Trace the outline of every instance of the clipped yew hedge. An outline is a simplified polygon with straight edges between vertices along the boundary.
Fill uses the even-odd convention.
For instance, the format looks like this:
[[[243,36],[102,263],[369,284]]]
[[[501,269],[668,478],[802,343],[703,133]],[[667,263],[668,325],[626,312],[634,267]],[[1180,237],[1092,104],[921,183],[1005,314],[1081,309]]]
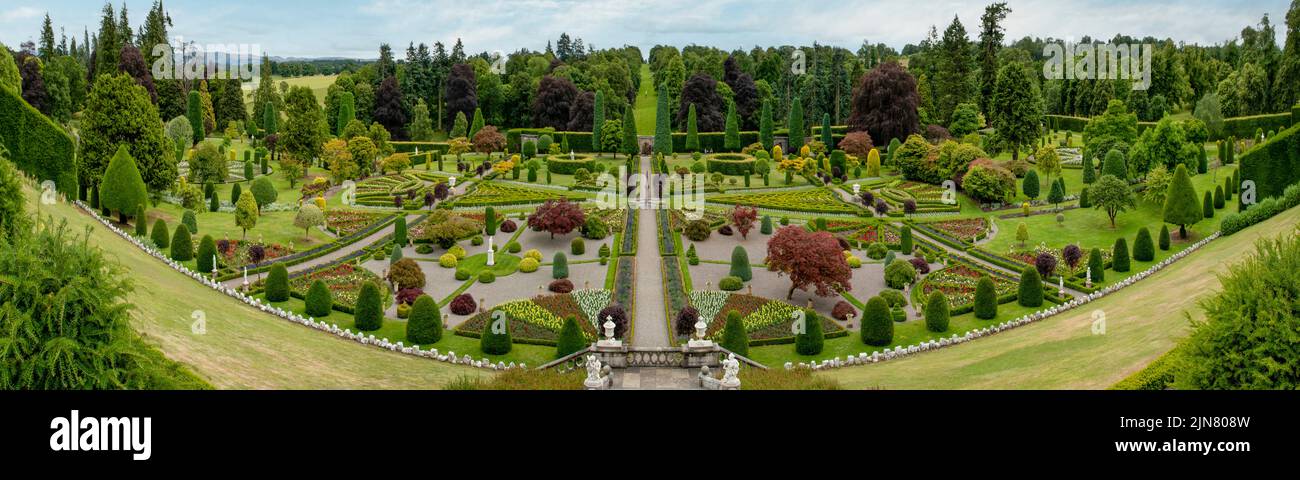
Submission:
[[[1276,135],[1268,141],[1250,150],[1240,157],[1240,176],[1243,181],[1248,180],[1255,182],[1256,193],[1255,198],[1257,202],[1269,197],[1280,196],[1289,185],[1300,182],[1300,135],[1296,134],[1300,127],[1292,127]],[[1243,197],[1239,196],[1238,201],[1241,211],[1246,209],[1244,205],[1240,205]]]
[[[75,145],[71,137],[47,117],[28,104],[16,93],[0,88],[0,142],[9,150],[9,156],[19,169],[41,181],[54,180],[59,191],[70,194],[76,191]]]

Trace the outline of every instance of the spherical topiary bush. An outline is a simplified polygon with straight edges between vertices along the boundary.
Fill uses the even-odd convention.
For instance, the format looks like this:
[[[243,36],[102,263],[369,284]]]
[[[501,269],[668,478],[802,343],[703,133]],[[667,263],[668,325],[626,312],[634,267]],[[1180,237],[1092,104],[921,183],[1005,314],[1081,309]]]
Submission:
[[[876,260],[882,260],[887,256],[889,251],[887,245],[882,242],[875,242],[867,247],[866,253],[869,258]]]
[[[852,255],[846,256],[846,261],[849,267],[854,269],[861,268],[862,264],[861,259],[856,256]]]
[[[443,327],[440,313],[438,307],[437,302],[427,295],[422,295],[417,298],[412,306],[408,319],[406,331],[407,341],[414,345],[433,345],[441,340]]]
[[[925,317],[927,329],[933,332],[944,332],[948,330],[950,312],[947,297],[940,291],[936,290],[931,293],[926,305],[925,312]]]
[[[535,260],[539,263],[542,261],[543,257],[542,253],[536,249],[530,249],[524,253],[524,258],[531,258]]]
[[[556,352],[556,358],[561,358],[569,355],[581,350],[589,345],[588,341],[583,334],[575,316],[569,315],[565,320],[557,341]]]
[[[188,227],[183,225],[178,225],[171,240],[170,253],[170,258],[175,261],[181,262],[193,259],[194,252],[191,237],[191,233]]]
[[[470,279],[471,273],[467,269],[457,268],[455,275],[455,279],[459,281],[464,281]]]
[[[553,279],[566,279],[569,275],[567,261],[567,257],[561,252],[556,252],[553,258],[552,267],[552,275]]]
[[[727,276],[718,281],[718,288],[724,291],[736,291],[743,288],[743,281],[739,277],[731,276]]]
[[[1138,231],[1133,250],[1133,259],[1140,261],[1153,261],[1155,257],[1155,247],[1149,230],[1145,227],[1141,227]]]
[[[892,343],[893,339],[894,327],[889,305],[885,299],[878,296],[870,299],[864,307],[860,332],[860,339],[865,345],[882,346]]]
[[[463,316],[473,314],[477,308],[477,304],[473,298],[469,293],[463,293],[455,298],[450,304],[450,311],[454,314]]]
[[[151,231],[151,239],[158,249],[165,249],[169,247],[170,243],[170,238],[167,230],[167,226],[165,221],[161,219],[157,219],[154,224]]]
[[[886,266],[884,273],[886,283],[890,288],[901,289],[913,283],[916,279],[917,274],[913,266],[908,262],[897,260]]]
[[[695,331],[695,324],[699,319],[699,312],[693,307],[687,306],[678,312],[677,316],[674,322],[674,329],[676,334],[680,336],[692,336]]]
[[[1126,272],[1130,270],[1130,258],[1126,238],[1120,238],[1116,239],[1112,253],[1112,270],[1119,272]]]
[[[517,242],[511,241],[506,246],[506,250],[510,253],[519,253],[522,249],[522,245]]]
[[[998,301],[993,281],[988,276],[981,276],[976,286],[974,301],[975,303],[974,308],[975,316],[980,319],[992,319],[996,317],[998,308]]]
[[[625,309],[617,303],[613,303],[601,310],[598,314],[598,320],[599,330],[603,336],[605,321],[612,321],[615,325],[614,334],[616,338],[624,338],[628,329],[628,319]]]
[[[454,254],[450,253],[445,253],[439,257],[439,265],[444,268],[456,268],[458,264],[458,259]]]
[[[1165,251],[1169,250],[1170,246],[1170,235],[1167,224],[1162,226],[1159,236],[1159,248]]]
[[[554,293],[571,293],[574,289],[574,285],[569,279],[559,279],[551,282],[548,286],[548,290]]]
[[[1021,306],[1030,307],[1038,307],[1042,305],[1044,296],[1042,282],[1037,270],[1033,267],[1027,267],[1022,273],[1019,285],[1018,301]]]
[[[517,223],[512,220],[507,219],[503,221],[499,227],[499,230],[504,233],[512,233],[517,231],[518,227]]]
[[[355,327],[361,331],[374,331],[382,328],[383,318],[383,304],[379,287],[373,282],[367,281],[362,286],[356,304],[355,313]]]
[[[856,309],[851,304],[846,301],[839,301],[834,306],[832,310],[832,317],[842,321],[848,321],[850,316],[856,317],[857,313]]]
[[[540,263],[536,260],[532,258],[525,258],[521,260],[518,266],[519,271],[523,273],[532,273],[537,271],[540,267]]]
[[[824,335],[821,316],[814,310],[810,309],[804,309],[805,315],[805,325],[804,332],[795,335],[796,352],[801,355],[816,355],[821,353],[824,347]]]
[[[687,225],[684,232],[688,239],[698,242],[705,240],[710,237],[711,231],[710,224],[704,219],[691,221]]]
[[[312,283],[305,298],[305,313],[309,316],[315,318],[322,318],[328,316],[331,312],[333,305],[332,293],[322,280],[317,280]]]
[[[488,284],[493,283],[496,279],[496,275],[492,271],[488,270],[484,270],[479,273],[477,277],[477,283]]]
[[[571,242],[571,254],[578,256],[585,254],[585,241],[581,238],[573,238]]]
[[[281,263],[277,263],[271,268],[266,281],[265,293],[266,299],[270,302],[281,302],[289,300],[290,294],[287,268]]]
[[[471,238],[471,245],[474,246],[479,246],[483,245],[484,241],[483,237],[481,236],[475,236]]]
[[[928,274],[930,271],[930,267],[928,262],[924,258],[918,257],[913,258],[909,260],[910,265],[911,264],[918,274]]]
[[[465,249],[459,245],[455,245],[448,249],[448,253],[454,255],[457,259],[461,259],[465,257],[467,253]]]

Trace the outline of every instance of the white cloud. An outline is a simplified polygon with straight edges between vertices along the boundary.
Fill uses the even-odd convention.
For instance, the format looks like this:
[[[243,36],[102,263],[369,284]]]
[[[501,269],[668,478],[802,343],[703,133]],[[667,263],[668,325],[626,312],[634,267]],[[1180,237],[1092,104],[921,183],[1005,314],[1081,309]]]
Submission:
[[[28,20],[41,17],[44,12],[34,7],[26,6],[22,6],[14,8],[10,8],[0,11],[0,23],[8,23]]]

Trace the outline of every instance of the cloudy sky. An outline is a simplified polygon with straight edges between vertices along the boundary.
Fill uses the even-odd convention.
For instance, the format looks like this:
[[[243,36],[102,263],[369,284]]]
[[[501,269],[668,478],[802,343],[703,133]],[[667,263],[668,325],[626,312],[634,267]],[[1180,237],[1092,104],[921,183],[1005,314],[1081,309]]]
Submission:
[[[461,37],[468,52],[541,48],[564,31],[600,48],[634,43],[646,51],[655,44],[704,44],[727,49],[817,42],[854,48],[866,39],[900,48],[907,43],[919,43],[931,24],[943,29],[956,13],[974,39],[984,2],[937,0],[819,0],[790,11],[801,2],[785,0],[485,0],[470,1],[348,0],[163,0],[174,22],[171,33],[202,44],[229,43],[259,44],[270,55],[292,57],[338,56],[373,59],[381,42],[393,43],[401,51],[407,43],[443,41],[449,45]],[[1244,26],[1256,24],[1265,13],[1279,26],[1279,45],[1284,41],[1284,19],[1290,0],[1127,1],[1115,0],[1007,0],[1013,11],[1005,23],[1009,39],[1032,36],[1109,38],[1118,33],[1206,44],[1237,37]],[[97,29],[101,3],[83,0],[0,0],[0,41],[15,49],[22,41],[37,40],[42,16],[48,11],[55,25],[80,36],[83,28]],[[127,0],[132,27],[138,28],[153,0]],[[124,2],[114,0],[115,9]]]

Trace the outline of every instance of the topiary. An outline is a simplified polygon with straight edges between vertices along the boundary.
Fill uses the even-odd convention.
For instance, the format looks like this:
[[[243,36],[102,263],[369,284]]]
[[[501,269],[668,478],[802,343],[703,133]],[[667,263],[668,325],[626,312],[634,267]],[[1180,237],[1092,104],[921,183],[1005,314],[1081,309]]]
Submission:
[[[517,242],[512,241],[506,244],[506,250],[510,253],[519,253],[522,249],[522,245]]]
[[[455,279],[459,281],[464,281],[470,279],[471,273],[466,269],[458,268],[455,273]]]
[[[1149,231],[1146,227],[1141,227],[1138,231],[1133,250],[1133,259],[1135,260],[1148,262],[1154,260],[1155,256],[1155,249],[1151,235]]]
[[[733,250],[731,257],[730,275],[737,278],[742,281],[750,281],[753,277],[751,268],[747,252],[743,247],[737,245]]]
[[[521,260],[518,266],[519,271],[523,273],[532,273],[537,271],[540,267],[540,263],[536,260],[532,258],[525,258]]]
[[[913,241],[911,227],[906,225],[900,228],[900,251],[904,254],[912,255],[913,247]]]
[[[930,295],[925,308],[925,318],[927,329],[933,332],[944,332],[948,329],[950,312],[949,305],[947,298],[941,291],[935,290]]]
[[[509,327],[509,316],[499,310],[493,312],[485,324],[484,329],[480,338],[480,348],[485,354],[492,355],[503,355],[510,352],[512,348],[512,340]]]
[[[1206,218],[1213,218],[1215,213],[1213,201],[1212,194],[1208,189],[1204,193],[1202,205],[1203,217]]]
[[[700,220],[695,220],[688,223],[684,232],[688,239],[698,242],[705,240],[710,237],[711,231],[710,223],[702,219]]]
[[[464,258],[467,254],[466,250],[459,245],[455,245],[448,249],[448,253],[454,255],[458,260]]]
[[[574,315],[568,315],[565,320],[558,337],[556,347],[556,358],[561,358],[572,354],[585,348],[589,345]]]
[[[1104,281],[1104,264],[1102,255],[1100,249],[1094,247],[1090,252],[1089,256],[1088,267],[1091,274],[1091,279],[1095,284]]]
[[[143,238],[148,235],[148,230],[146,210],[142,204],[137,208],[137,212],[135,216],[136,228],[135,233],[137,237]]]
[[[1089,191],[1088,188],[1083,188],[1079,196],[1079,206],[1084,209],[1091,208],[1092,206],[1089,195]]]
[[[412,306],[408,319],[406,331],[407,341],[414,345],[430,345],[435,344],[441,340],[443,331],[443,325],[441,315],[436,301],[426,295],[419,296]]]
[[[882,242],[875,242],[867,247],[866,253],[869,258],[876,260],[881,260],[885,258],[889,252],[887,245]]]
[[[832,309],[832,317],[838,320],[845,321],[857,316],[857,312],[851,304],[846,301],[841,300],[836,303]]]
[[[773,233],[773,227],[771,218],[767,215],[764,215],[761,222],[760,229],[761,234],[769,235]]]
[[[1041,279],[1036,268],[1032,267],[1027,267],[1022,272],[1019,285],[1018,296],[1018,301],[1021,306],[1030,307],[1038,307],[1042,305],[1044,297],[1044,293]]]
[[[897,289],[901,289],[915,282],[917,274],[910,262],[898,260],[896,260],[884,268],[884,276],[886,284],[891,288]]]
[[[1159,249],[1167,251],[1170,247],[1170,235],[1167,224],[1162,226],[1159,236]]]
[[[175,261],[180,262],[191,260],[194,254],[190,231],[188,227],[183,225],[178,225],[171,240],[170,250],[170,258]]]
[[[720,343],[722,347],[740,356],[749,356],[749,339],[740,314],[737,310],[730,310],[727,314],[726,321],[723,332],[722,339]]]
[[[1127,272],[1130,268],[1130,258],[1126,239],[1122,237],[1116,240],[1113,247],[1112,256],[1112,270],[1119,272]]]
[[[897,307],[906,306],[908,302],[906,296],[900,290],[886,289],[882,291],[878,296],[886,301],[890,307]]]
[[[581,238],[573,238],[571,242],[571,253],[576,256],[579,256],[585,254],[585,241]]]
[[[1214,193],[1213,201],[1215,209],[1220,209],[1224,208],[1226,200],[1224,190],[1222,186],[1216,186]]]
[[[559,279],[551,282],[548,286],[548,290],[554,293],[571,293],[574,289],[574,285],[569,279]]]
[[[876,346],[884,346],[893,342],[894,326],[889,304],[884,298],[879,296],[871,298],[864,306],[860,334],[860,339],[864,344]]]
[[[197,234],[198,230],[196,214],[191,210],[187,210],[183,213],[182,224],[188,228],[190,234]]]
[[[453,254],[449,253],[445,253],[439,257],[439,265],[444,268],[456,268],[458,264],[458,258]]]
[[[536,249],[530,249],[524,253],[524,259],[531,258],[535,260],[540,263],[543,257],[541,252]]]
[[[289,300],[290,294],[287,268],[281,263],[276,263],[271,268],[266,280],[265,293],[266,299],[270,302],[283,302]]]
[[[606,224],[595,216],[588,216],[581,230],[583,237],[595,240],[601,240],[608,236],[608,228]]]
[[[974,299],[974,311],[976,318],[988,320],[996,317],[998,308],[998,299],[996,294],[994,282],[988,276],[981,276],[976,287]]]
[[[496,274],[489,270],[484,270],[479,273],[477,277],[477,283],[488,284],[493,283],[496,278]]]
[[[741,278],[734,276],[728,276],[719,280],[718,285],[719,289],[725,291],[735,291],[739,290],[743,287],[744,283]]]
[[[169,248],[170,241],[169,234],[167,230],[167,226],[165,221],[161,219],[157,219],[153,225],[151,233],[151,240],[159,250]]]
[[[215,242],[210,235],[205,235],[201,240],[199,246],[196,261],[197,268],[200,273],[211,273],[216,267],[214,258],[217,252]]]
[[[556,252],[553,258],[552,265],[552,275],[553,279],[566,279],[569,275],[567,261],[567,257],[561,252]]]
[[[470,293],[462,293],[453,299],[449,306],[450,311],[454,314],[462,316],[473,314],[477,308],[477,304]]]
[[[804,315],[804,332],[796,334],[795,340],[797,354],[808,356],[820,354],[824,347],[824,335],[820,316],[814,309],[803,309]]]
[[[333,306],[333,299],[330,291],[323,281],[317,280],[311,284],[305,298],[305,313],[314,318],[321,318],[329,315]]]

